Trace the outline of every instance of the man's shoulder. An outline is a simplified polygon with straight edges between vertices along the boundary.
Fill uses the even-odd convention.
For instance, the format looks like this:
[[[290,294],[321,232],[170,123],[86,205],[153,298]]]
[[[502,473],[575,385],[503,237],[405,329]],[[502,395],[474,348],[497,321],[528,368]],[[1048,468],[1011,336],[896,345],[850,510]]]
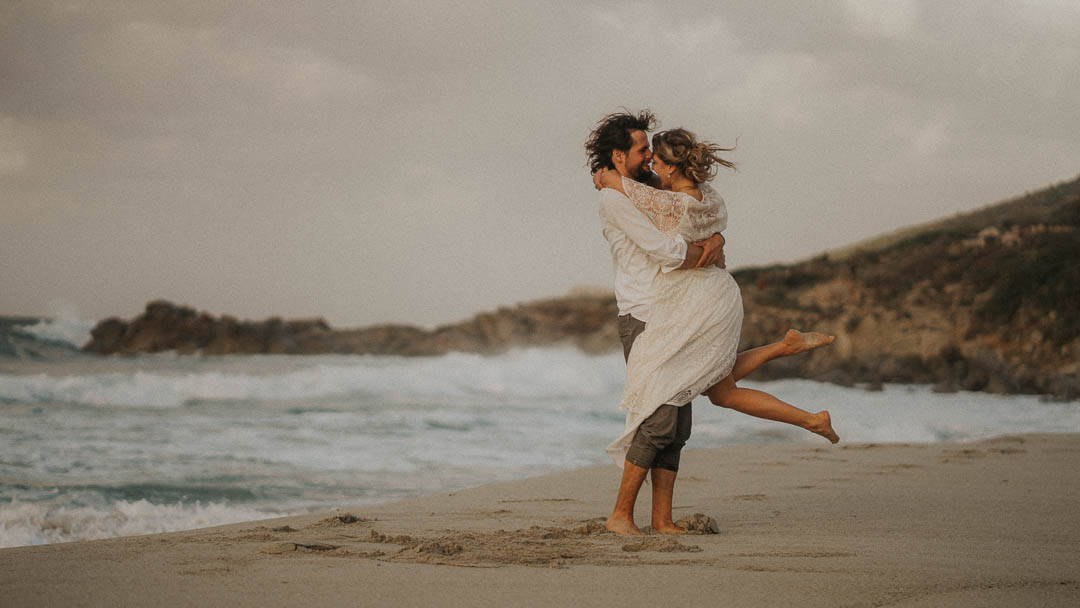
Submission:
[[[629,199],[623,194],[617,190],[609,188],[605,188],[600,191],[598,198],[598,203],[601,213],[619,208],[629,204]]]
[[[629,200],[623,193],[618,190],[611,188],[604,188],[600,190],[599,199],[602,203],[606,201],[616,201],[620,202]]]

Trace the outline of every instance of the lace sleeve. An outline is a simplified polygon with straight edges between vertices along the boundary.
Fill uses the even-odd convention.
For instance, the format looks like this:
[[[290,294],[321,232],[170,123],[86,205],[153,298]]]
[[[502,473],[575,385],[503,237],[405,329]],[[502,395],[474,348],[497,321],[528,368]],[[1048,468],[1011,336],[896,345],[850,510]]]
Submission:
[[[686,212],[686,201],[679,193],[656,189],[623,176],[622,181],[623,188],[635,207],[647,216],[657,229],[670,235],[678,234],[678,229],[682,219]]]
[[[622,181],[624,190],[636,208],[646,216],[657,229],[671,236],[679,236],[690,241],[698,241],[725,230],[727,225],[727,211],[723,200],[708,184],[702,184],[703,200],[698,201],[688,194],[656,189],[627,178],[623,176]]]
[[[688,204],[687,219],[687,234],[683,235],[692,240],[706,239],[711,234],[723,232],[727,227],[728,216],[725,202],[715,190],[707,184],[700,185],[703,195],[703,200],[699,202],[695,200]]]

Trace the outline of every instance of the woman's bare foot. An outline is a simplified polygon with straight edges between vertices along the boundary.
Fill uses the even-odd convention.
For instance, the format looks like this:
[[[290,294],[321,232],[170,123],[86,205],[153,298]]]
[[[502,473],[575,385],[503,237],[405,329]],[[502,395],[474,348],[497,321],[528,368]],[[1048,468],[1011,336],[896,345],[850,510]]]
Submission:
[[[834,444],[839,442],[839,437],[831,425],[831,417],[827,410],[824,410],[811,415],[812,420],[810,424],[806,426],[807,430],[824,437]]]
[[[613,515],[605,521],[605,528],[614,533],[620,535],[642,535],[643,533],[634,523],[632,520],[617,518]]]
[[[835,336],[814,332],[800,332],[793,329],[789,329],[781,343],[784,347],[784,355],[794,355],[828,345],[835,341]]]
[[[686,530],[683,528],[678,526],[672,522],[668,522],[659,525],[655,524],[652,525],[654,531],[660,534],[686,534]]]

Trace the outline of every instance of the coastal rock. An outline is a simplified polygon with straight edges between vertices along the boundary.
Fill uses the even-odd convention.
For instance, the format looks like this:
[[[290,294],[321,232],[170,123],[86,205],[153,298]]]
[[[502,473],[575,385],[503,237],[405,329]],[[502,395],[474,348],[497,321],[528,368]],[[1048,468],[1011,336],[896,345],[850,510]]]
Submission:
[[[215,318],[207,313],[161,300],[148,303],[143,314],[129,322],[114,318],[106,319],[92,329],[90,342],[84,347],[84,351],[102,354],[131,354],[149,352],[174,351],[180,354],[202,354],[209,355],[301,352],[297,346],[305,341],[314,340],[331,330],[323,319],[283,321],[277,317],[260,322],[241,321],[229,316]]]
[[[479,314],[470,320],[429,330],[409,325],[379,325],[367,328],[334,330],[322,319],[284,321],[274,318],[259,322],[238,320],[230,316],[214,317],[207,313],[159,300],[148,303],[143,314],[128,322],[113,317],[102,321],[91,331],[91,341],[84,347],[84,351],[102,354],[131,354],[147,352],[174,351],[180,354],[224,355],[229,354],[372,354],[414,356],[431,356],[455,351],[493,354],[515,347],[570,344],[592,353],[611,351],[619,346],[615,321],[617,313],[614,296],[609,292],[602,295],[588,294],[538,301]]]

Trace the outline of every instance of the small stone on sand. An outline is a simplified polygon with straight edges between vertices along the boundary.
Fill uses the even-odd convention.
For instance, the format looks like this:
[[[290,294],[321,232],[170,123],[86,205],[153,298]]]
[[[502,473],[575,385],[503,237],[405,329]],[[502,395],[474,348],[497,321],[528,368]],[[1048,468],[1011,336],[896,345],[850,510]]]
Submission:
[[[695,514],[682,518],[675,522],[677,526],[684,528],[688,534],[719,534],[720,530],[717,521],[713,518],[704,514],[696,513]]]

